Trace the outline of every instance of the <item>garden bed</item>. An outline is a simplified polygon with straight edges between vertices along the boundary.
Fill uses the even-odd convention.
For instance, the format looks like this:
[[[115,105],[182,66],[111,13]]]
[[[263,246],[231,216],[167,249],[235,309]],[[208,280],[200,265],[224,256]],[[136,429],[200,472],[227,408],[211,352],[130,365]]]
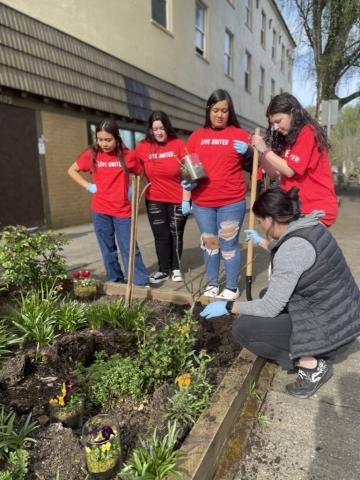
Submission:
[[[87,367],[94,361],[96,352],[103,351],[110,356],[117,354],[131,355],[134,351],[135,339],[129,332],[118,328],[113,329],[103,328],[99,330],[86,329],[70,334],[61,334],[50,347],[43,349],[40,360],[35,360],[35,350],[31,348],[21,351],[0,365],[0,389],[1,403],[16,413],[23,422],[31,411],[33,419],[39,421],[40,427],[31,434],[38,441],[30,450],[30,472],[27,477],[30,480],[54,480],[59,471],[59,479],[76,480],[86,479],[86,471],[83,448],[80,442],[80,431],[69,429],[58,423],[50,423],[48,400],[60,386],[64,379],[69,378],[77,361]],[[174,383],[165,383],[150,394],[140,400],[123,399],[112,404],[104,405],[101,409],[87,406],[85,410],[85,419],[97,413],[110,413],[116,416],[120,425],[122,452],[122,459],[126,461],[130,453],[138,444],[138,437],[146,438],[150,436],[156,426],[160,435],[166,432],[167,420],[165,416],[167,400],[173,393],[176,387]],[[196,351],[205,350],[213,358],[208,367],[208,378],[211,385],[218,386],[221,382],[228,369],[239,354],[240,348],[234,344],[231,334],[231,323],[223,318],[209,322],[200,320],[195,347]],[[151,313],[147,321],[158,327],[171,320],[173,315],[181,317],[186,307],[151,300],[145,304]],[[200,305],[194,309],[193,318],[199,318]],[[188,433],[188,427],[181,432],[181,442]]]

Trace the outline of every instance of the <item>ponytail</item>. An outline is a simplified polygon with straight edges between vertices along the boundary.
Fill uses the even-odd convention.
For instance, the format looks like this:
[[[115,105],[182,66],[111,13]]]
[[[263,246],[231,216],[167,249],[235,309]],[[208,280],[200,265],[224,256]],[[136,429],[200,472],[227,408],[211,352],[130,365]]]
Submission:
[[[257,217],[262,218],[270,217],[279,224],[288,224],[298,219],[302,216],[301,211],[301,206],[299,198],[299,190],[296,186],[287,191],[284,190],[279,187],[276,187],[263,192],[254,203],[253,208],[253,212]]]

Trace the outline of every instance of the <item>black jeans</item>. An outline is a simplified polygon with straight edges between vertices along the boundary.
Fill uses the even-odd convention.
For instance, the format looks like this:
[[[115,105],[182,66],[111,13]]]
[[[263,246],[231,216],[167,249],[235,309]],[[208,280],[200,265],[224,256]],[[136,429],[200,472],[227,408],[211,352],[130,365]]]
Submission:
[[[168,273],[172,270],[179,269],[179,259],[181,258],[183,247],[183,235],[187,217],[182,215],[181,204],[177,204],[147,200],[146,204],[148,216],[151,227],[155,240],[155,246],[159,264],[159,271]]]
[[[242,315],[234,320],[232,328],[233,336],[236,342],[245,347],[250,351],[257,355],[274,361],[286,370],[290,370],[294,368],[294,362],[290,358],[289,343],[292,330],[292,326],[290,317],[288,313],[282,313],[274,318],[266,317],[260,317],[248,315]]]

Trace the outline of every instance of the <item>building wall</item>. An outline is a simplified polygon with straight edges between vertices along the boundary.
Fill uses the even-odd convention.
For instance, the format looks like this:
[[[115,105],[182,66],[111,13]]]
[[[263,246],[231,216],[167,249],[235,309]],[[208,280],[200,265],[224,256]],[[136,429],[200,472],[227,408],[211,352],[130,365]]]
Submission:
[[[195,52],[195,0],[168,0],[170,25],[167,31],[151,20],[151,0],[106,0],[100,7],[97,0],[59,0],[51,3],[50,8],[48,0],[3,0],[4,3],[119,58],[204,99],[216,88],[227,88],[233,97],[237,113],[257,124],[265,126],[264,112],[270,99],[270,89],[271,77],[275,78],[276,94],[283,90],[291,91],[291,82],[287,74],[289,67],[288,62],[284,74],[280,70],[281,45],[284,44],[287,51],[292,49],[292,41],[285,29],[278,12],[272,0],[252,0],[253,19],[251,30],[246,24],[245,0],[202,0],[207,9],[207,34],[205,59]],[[223,66],[225,28],[234,35],[233,73],[231,78],[224,75]],[[252,55],[252,87],[250,93],[244,90],[244,63],[245,49]],[[260,46],[261,10],[266,11],[268,28],[266,49]],[[276,61],[271,60],[271,32],[274,27],[281,36]],[[266,71],[264,103],[260,102],[258,93],[260,64]]]
[[[91,221],[90,205],[91,197],[89,193],[70,178],[67,173],[69,167],[88,144],[87,135],[86,120],[62,114],[47,112],[41,112],[42,132],[46,139],[45,166],[49,196],[48,201],[49,216],[48,221],[48,227],[57,228]]]

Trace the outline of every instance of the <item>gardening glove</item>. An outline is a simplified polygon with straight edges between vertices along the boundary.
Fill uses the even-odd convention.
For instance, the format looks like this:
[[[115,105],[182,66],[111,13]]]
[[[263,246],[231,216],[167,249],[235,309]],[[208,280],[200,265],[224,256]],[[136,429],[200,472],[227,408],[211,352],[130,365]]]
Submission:
[[[183,200],[181,205],[182,215],[184,216],[188,216],[190,214],[190,210],[191,206],[190,205],[190,201],[184,200]]]
[[[128,199],[130,203],[132,199],[132,189],[133,191],[131,184],[128,188]]]
[[[245,236],[247,241],[251,240],[252,242],[255,246],[258,246],[262,240],[265,240],[255,231],[257,230],[250,229],[246,229],[244,230]]]
[[[190,183],[185,180],[182,180],[181,183],[181,185],[185,190],[190,191],[192,190],[198,186],[197,182]]]
[[[209,319],[215,317],[226,315],[229,315],[229,311],[226,308],[227,301],[217,301],[209,304],[205,307],[205,309],[200,312],[200,316],[206,318],[204,319]]]
[[[94,194],[98,191],[97,190],[96,184],[93,183],[89,183],[86,188],[87,191],[93,194]]]
[[[249,146],[247,143],[240,140],[234,140],[233,144],[234,148],[237,152],[238,153],[244,155],[247,151],[249,147]]]

